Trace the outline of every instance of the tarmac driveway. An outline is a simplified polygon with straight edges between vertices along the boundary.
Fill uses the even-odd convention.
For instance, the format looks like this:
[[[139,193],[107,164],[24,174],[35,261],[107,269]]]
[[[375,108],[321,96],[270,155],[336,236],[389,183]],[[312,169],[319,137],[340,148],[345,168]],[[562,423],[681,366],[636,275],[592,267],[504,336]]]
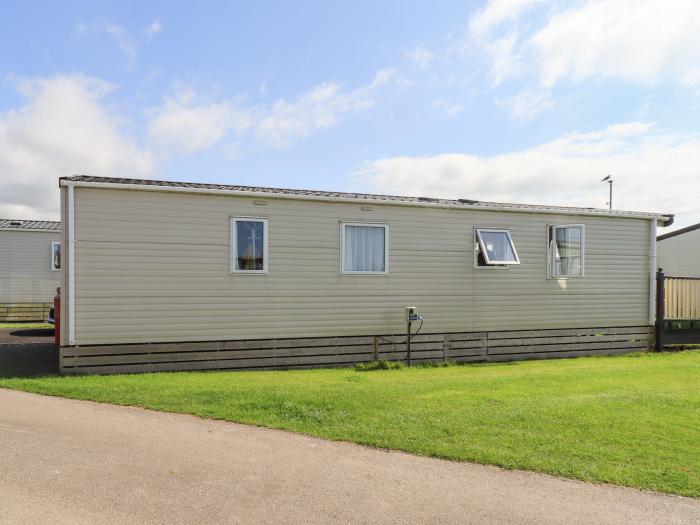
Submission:
[[[29,328],[15,328],[11,329],[0,329],[0,377],[27,377],[58,374],[58,354],[54,342],[54,330],[50,328],[33,329]]]
[[[499,523],[536,524],[561,523],[700,524],[700,501],[644,492],[631,489],[563,480],[544,475],[440,460],[328,441],[291,433],[172,414],[44,396],[0,389],[0,523],[130,524],[135,523]]]

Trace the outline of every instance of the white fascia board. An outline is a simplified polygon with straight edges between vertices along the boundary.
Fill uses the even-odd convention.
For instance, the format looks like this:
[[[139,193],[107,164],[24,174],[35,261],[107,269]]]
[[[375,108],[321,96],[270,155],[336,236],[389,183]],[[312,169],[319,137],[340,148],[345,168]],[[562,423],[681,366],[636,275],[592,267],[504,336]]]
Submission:
[[[359,199],[355,198],[312,195],[285,194],[273,192],[244,191],[228,189],[183,187],[150,185],[96,182],[61,180],[60,185],[67,186],[142,191],[176,192],[181,193],[231,195],[245,197],[310,201],[338,202],[358,204],[370,204],[438,208],[462,209],[472,211],[497,211],[520,213],[562,215],[589,216],[625,219],[635,219],[654,220],[665,223],[670,220],[669,216],[651,213],[637,214],[633,213],[629,214],[609,213],[603,210],[599,211],[589,211],[557,209],[529,209],[499,205],[495,206],[482,205],[471,208],[465,205],[423,202],[411,202],[375,199]]]

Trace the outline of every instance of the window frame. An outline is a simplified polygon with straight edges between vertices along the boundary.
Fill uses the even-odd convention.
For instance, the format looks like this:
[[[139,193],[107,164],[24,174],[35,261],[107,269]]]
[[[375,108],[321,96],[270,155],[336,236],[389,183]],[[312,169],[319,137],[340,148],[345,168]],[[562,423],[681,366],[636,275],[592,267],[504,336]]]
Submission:
[[[268,251],[269,223],[268,218],[263,217],[230,216],[230,273],[234,274],[269,275],[269,256]],[[263,270],[258,270],[237,269],[238,255],[237,248],[237,222],[259,222],[263,223]]]
[[[556,280],[579,279],[585,277],[585,248],[586,244],[585,237],[585,224],[548,224],[546,232],[547,252],[547,279]],[[554,274],[554,269],[556,265],[554,244],[556,241],[555,228],[581,228],[581,245],[580,249],[581,265],[581,271],[580,275],[563,275],[559,276]]]
[[[388,275],[389,271],[389,224],[385,223],[349,221],[340,221],[340,271],[341,275],[354,275],[377,276]],[[346,226],[373,227],[377,227],[384,228],[384,271],[361,271],[345,270],[346,237]]]
[[[54,262],[55,245],[59,245],[59,255],[60,259],[59,260],[62,266],[63,261],[63,257],[61,243],[60,241],[51,241],[50,254],[50,267],[51,271],[61,271],[61,266],[55,268]]]
[[[510,229],[504,228],[490,228],[474,227],[474,267],[477,269],[493,269],[497,268],[506,269],[513,265],[520,265],[521,262],[511,234]],[[509,261],[489,261],[481,236],[481,232],[489,232],[506,233],[512,250],[515,257],[515,262]],[[478,265],[478,252],[477,247],[481,252],[487,265]]]

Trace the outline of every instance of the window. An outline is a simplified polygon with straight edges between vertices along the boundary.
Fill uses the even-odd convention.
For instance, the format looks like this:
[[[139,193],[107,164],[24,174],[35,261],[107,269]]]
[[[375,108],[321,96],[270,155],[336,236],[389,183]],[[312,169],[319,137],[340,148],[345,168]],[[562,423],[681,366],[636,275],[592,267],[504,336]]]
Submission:
[[[501,266],[515,264],[520,264],[519,258],[509,230],[501,229],[476,229],[477,266]]]
[[[231,218],[231,272],[252,273],[267,273],[268,269],[268,224],[267,219],[255,218]]]
[[[583,277],[584,273],[584,225],[553,225],[549,227],[549,277],[556,278]]]
[[[388,274],[388,226],[381,224],[341,223],[341,257],[342,273],[359,274]]]
[[[61,244],[55,241],[51,243],[51,270],[56,271],[61,270]]]

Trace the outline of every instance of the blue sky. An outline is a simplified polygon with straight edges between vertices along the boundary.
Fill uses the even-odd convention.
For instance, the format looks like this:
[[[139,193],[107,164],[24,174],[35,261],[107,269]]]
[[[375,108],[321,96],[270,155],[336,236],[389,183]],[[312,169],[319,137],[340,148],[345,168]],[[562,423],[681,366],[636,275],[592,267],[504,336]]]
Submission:
[[[56,177],[75,173],[273,186],[362,191],[606,207],[607,191],[600,179],[611,172],[615,179],[615,207],[677,213],[677,226],[700,221],[696,197],[700,192],[700,3],[688,0],[590,0],[586,1],[496,0],[486,1],[378,2],[2,2],[0,73],[0,215],[18,218],[57,216]]]

